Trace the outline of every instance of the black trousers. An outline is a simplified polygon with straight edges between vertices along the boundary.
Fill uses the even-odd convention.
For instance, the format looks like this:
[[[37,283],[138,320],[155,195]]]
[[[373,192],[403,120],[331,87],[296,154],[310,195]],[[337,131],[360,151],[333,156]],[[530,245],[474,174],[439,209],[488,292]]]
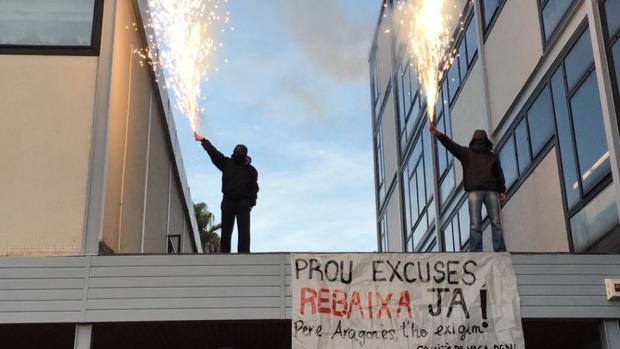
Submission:
[[[251,206],[242,201],[223,199],[221,204],[222,218],[222,235],[220,241],[220,251],[224,253],[230,253],[231,249],[231,239],[235,221],[237,221],[238,235],[238,253],[250,253],[250,216]]]

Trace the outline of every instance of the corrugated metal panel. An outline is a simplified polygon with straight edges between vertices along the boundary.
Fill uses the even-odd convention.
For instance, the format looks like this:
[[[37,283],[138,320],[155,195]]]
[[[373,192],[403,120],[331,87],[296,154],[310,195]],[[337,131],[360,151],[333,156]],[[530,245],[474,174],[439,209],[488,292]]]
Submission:
[[[1,257],[0,262],[0,323],[34,323],[81,322],[88,271],[86,257]]]
[[[167,255],[64,257],[0,257],[0,323],[148,321],[291,319],[290,263],[288,254],[252,254],[248,255]],[[523,318],[620,318],[620,303],[606,302],[603,278],[620,276],[620,255],[514,255],[513,261],[521,297]]]
[[[620,318],[620,302],[607,302],[604,287],[604,278],[620,276],[620,255],[606,255],[537,254],[533,255],[513,255],[513,264],[517,279],[519,292],[521,299],[521,310],[523,318]]]
[[[125,320],[126,321],[142,321],[154,319],[163,321],[186,320],[281,319],[281,261],[283,257],[279,255],[179,255],[175,256],[134,256],[92,257],[88,299],[86,309],[86,321],[93,322]]]

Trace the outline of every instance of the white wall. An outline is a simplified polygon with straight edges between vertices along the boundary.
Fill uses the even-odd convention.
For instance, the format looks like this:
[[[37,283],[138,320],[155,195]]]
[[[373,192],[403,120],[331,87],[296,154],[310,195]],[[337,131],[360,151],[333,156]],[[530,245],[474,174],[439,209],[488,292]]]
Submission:
[[[97,65],[97,57],[83,57],[0,55],[0,92],[2,103],[2,112],[0,116],[0,148],[3,164],[0,174],[0,255],[71,255],[80,253],[84,220]]]

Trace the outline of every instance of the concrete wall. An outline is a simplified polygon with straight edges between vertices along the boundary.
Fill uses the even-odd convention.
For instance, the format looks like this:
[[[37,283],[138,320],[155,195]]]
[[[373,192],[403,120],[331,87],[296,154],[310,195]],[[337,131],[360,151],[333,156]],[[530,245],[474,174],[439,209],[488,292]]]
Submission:
[[[155,253],[160,252],[167,247],[167,240],[168,210],[169,194],[172,178],[171,157],[167,142],[163,116],[159,109],[155,100],[152,100],[152,107],[150,134],[146,207],[145,220],[143,253]]]
[[[140,32],[132,29],[134,22],[138,23],[135,10],[131,1],[118,2],[116,17],[112,70],[108,141],[108,165],[103,234],[102,241],[116,253],[164,253],[167,248],[167,234],[187,234],[188,246],[192,246],[193,229],[187,227],[187,206],[175,164],[175,156],[181,156],[178,152],[173,155],[169,132],[176,132],[167,119],[163,102],[155,84],[148,64],[141,64],[142,58],[133,51],[147,46]],[[196,252],[190,247],[183,250],[186,252]]]
[[[501,210],[506,243],[510,251],[543,252],[569,252],[566,224],[564,218],[561,188],[556,152],[553,148]]]
[[[0,116],[0,146],[3,164],[0,179],[0,255],[60,255],[79,254],[81,245],[84,220],[97,65],[97,57],[83,57],[0,55],[0,94],[2,98],[2,112]]]
[[[542,55],[542,41],[540,29],[537,0],[519,0],[506,2],[483,48],[486,56],[492,121],[494,129],[499,124],[537,64]]]

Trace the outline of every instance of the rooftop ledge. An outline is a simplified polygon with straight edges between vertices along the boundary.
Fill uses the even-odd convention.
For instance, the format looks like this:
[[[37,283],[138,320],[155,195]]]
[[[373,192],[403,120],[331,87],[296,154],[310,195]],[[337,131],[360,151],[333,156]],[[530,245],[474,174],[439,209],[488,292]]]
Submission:
[[[78,323],[156,321],[237,320],[286,320],[291,318],[290,252],[282,253],[152,255],[77,256],[69,257],[0,257],[0,323],[44,323],[67,322]],[[553,253],[513,253],[512,257],[521,301],[521,311],[523,319],[584,319],[620,319],[620,303],[606,301],[604,278],[620,278],[620,255]]]

